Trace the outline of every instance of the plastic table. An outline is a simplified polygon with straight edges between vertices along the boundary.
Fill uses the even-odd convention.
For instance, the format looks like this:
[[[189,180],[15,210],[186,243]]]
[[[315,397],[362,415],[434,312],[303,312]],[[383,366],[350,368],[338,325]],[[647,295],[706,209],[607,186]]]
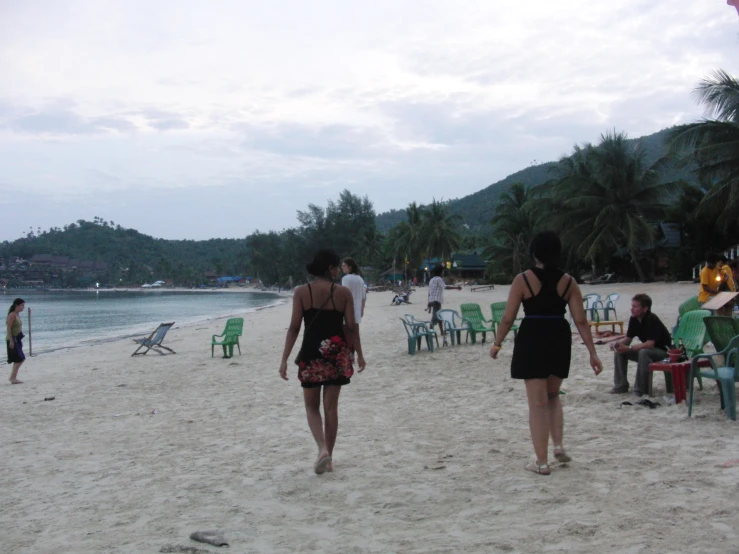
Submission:
[[[671,374],[676,405],[687,399],[687,380],[691,365],[691,360],[679,362],[662,361],[651,363],[649,367],[650,372],[661,371]],[[698,363],[698,367],[710,367],[710,361],[706,359],[701,359]],[[651,384],[652,380],[650,374],[650,397],[651,395]]]

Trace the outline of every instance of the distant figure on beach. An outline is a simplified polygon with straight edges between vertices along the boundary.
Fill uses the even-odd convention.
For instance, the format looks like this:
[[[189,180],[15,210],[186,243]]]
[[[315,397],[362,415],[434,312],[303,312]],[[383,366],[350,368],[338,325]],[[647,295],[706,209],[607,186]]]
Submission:
[[[361,319],[364,315],[366,300],[366,289],[364,281],[360,274],[358,265],[354,259],[348,257],[343,260],[341,267],[343,273],[345,274],[342,280],[341,284],[346,287],[351,291],[354,302],[354,309],[355,321],[358,326],[361,322]]]
[[[633,395],[640,397],[648,392],[650,375],[649,364],[667,358],[667,351],[672,341],[669,331],[657,315],[651,312],[652,300],[647,294],[637,294],[632,298],[631,309],[631,314],[626,335],[622,340],[611,343],[610,347],[614,354],[614,386],[610,392],[614,394],[623,394],[628,392],[627,367],[629,360],[638,362],[633,389]],[[634,337],[639,337],[640,344],[630,345]]]
[[[298,366],[298,377],[303,388],[308,425],[318,447],[318,457],[314,465],[314,471],[318,474],[333,470],[332,455],[338,431],[338,403],[341,387],[349,383],[354,371],[352,361],[351,349],[356,350],[358,370],[363,372],[365,365],[359,333],[354,314],[354,301],[350,289],[332,282],[338,278],[340,258],[333,250],[320,250],[306,267],[308,273],[315,277],[311,283],[295,288],[292,314],[279,371],[281,378],[287,380],[287,361],[301,329],[301,320],[305,325],[302,345],[295,362]],[[325,425],[320,412],[321,394],[322,388]]]
[[[563,412],[559,394],[562,380],[568,377],[571,357],[571,329],[565,318],[565,308],[568,304],[578,330],[590,354],[590,364],[596,375],[602,372],[602,364],[596,353],[589,325],[583,307],[582,295],[578,286],[571,276],[558,269],[562,246],[557,235],[551,232],[544,232],[535,236],[529,248],[535,267],[516,276],[512,284],[505,310],[490,352],[491,358],[496,359],[505,338],[515,320],[520,304],[524,306],[525,315],[515,340],[511,366],[511,378],[525,380],[529,411],[529,424],[536,460],[526,465],[525,469],[541,475],[549,475],[548,446],[550,434],[554,447],[554,457],[561,464],[572,460],[563,448]]]
[[[23,349],[22,340],[24,336],[22,332],[22,321],[19,314],[25,309],[25,301],[20,298],[16,298],[10,306],[6,320],[7,334],[6,333],[7,355],[7,364],[13,364],[9,381],[12,384],[22,384],[22,381],[18,380],[17,377],[19,370],[26,358]]]
[[[443,272],[443,266],[438,265],[431,270],[433,276],[429,282],[428,291],[428,302],[427,306],[432,315],[431,320],[431,327],[433,328],[434,324],[438,323],[441,335],[444,337],[444,328],[443,320],[439,319],[437,315],[443,304],[443,292],[446,287],[444,280],[441,276]]]

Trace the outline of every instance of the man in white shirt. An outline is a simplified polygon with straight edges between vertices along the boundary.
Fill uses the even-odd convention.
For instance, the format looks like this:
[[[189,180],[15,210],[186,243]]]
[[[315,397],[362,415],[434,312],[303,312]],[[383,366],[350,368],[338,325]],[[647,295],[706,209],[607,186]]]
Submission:
[[[433,328],[434,323],[438,323],[441,335],[444,335],[443,321],[437,317],[437,312],[441,309],[443,302],[443,292],[446,287],[444,281],[441,276],[443,272],[443,266],[436,266],[432,271],[433,276],[429,283],[428,292],[428,307],[431,311],[432,315],[431,323]]]
[[[364,281],[359,274],[359,269],[357,263],[351,258],[345,258],[342,263],[341,269],[345,274],[342,280],[342,285],[350,289],[354,302],[355,321],[358,326],[364,313],[366,301],[366,290]]]

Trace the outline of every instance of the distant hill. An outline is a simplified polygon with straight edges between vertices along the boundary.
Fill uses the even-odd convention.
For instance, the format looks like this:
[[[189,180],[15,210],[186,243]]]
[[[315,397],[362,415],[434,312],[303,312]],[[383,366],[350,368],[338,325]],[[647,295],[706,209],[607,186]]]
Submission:
[[[245,239],[175,240],[158,239],[96,218],[93,222],[81,220],[63,227],[36,233],[30,232],[24,237],[11,242],[7,241],[0,244],[0,260],[22,259],[29,260],[35,255],[45,255],[66,257],[93,262],[102,262],[107,266],[105,271],[93,272],[106,281],[148,281],[152,273],[165,278],[176,277],[183,282],[198,282],[205,271],[214,270],[221,274],[231,274],[244,268]],[[47,284],[51,277],[45,274],[42,278]],[[0,279],[9,277],[0,270]]]
[[[460,215],[471,233],[483,233],[489,230],[489,223],[493,216],[499,196],[508,190],[513,183],[522,182],[528,187],[542,184],[550,178],[549,171],[557,163],[553,161],[533,166],[518,171],[495,183],[473,194],[457,199],[449,201],[448,206],[450,213]],[[647,154],[647,164],[651,164],[666,154],[665,140],[671,129],[664,129],[656,133],[635,139],[630,139],[630,142],[642,142]],[[376,222],[379,230],[386,232],[394,227],[406,218],[405,208],[390,211],[377,215]],[[663,181],[669,181],[681,178],[687,180],[691,179],[689,171],[674,168],[664,174]]]

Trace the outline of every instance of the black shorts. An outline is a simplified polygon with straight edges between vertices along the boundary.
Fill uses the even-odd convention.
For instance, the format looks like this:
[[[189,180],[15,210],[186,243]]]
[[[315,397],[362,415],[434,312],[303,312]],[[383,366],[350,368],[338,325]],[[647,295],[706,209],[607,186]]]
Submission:
[[[432,316],[431,319],[432,323],[440,322],[441,321],[438,317],[437,314],[438,312],[441,308],[441,303],[437,302],[429,302],[427,307],[431,308],[431,312]]]

